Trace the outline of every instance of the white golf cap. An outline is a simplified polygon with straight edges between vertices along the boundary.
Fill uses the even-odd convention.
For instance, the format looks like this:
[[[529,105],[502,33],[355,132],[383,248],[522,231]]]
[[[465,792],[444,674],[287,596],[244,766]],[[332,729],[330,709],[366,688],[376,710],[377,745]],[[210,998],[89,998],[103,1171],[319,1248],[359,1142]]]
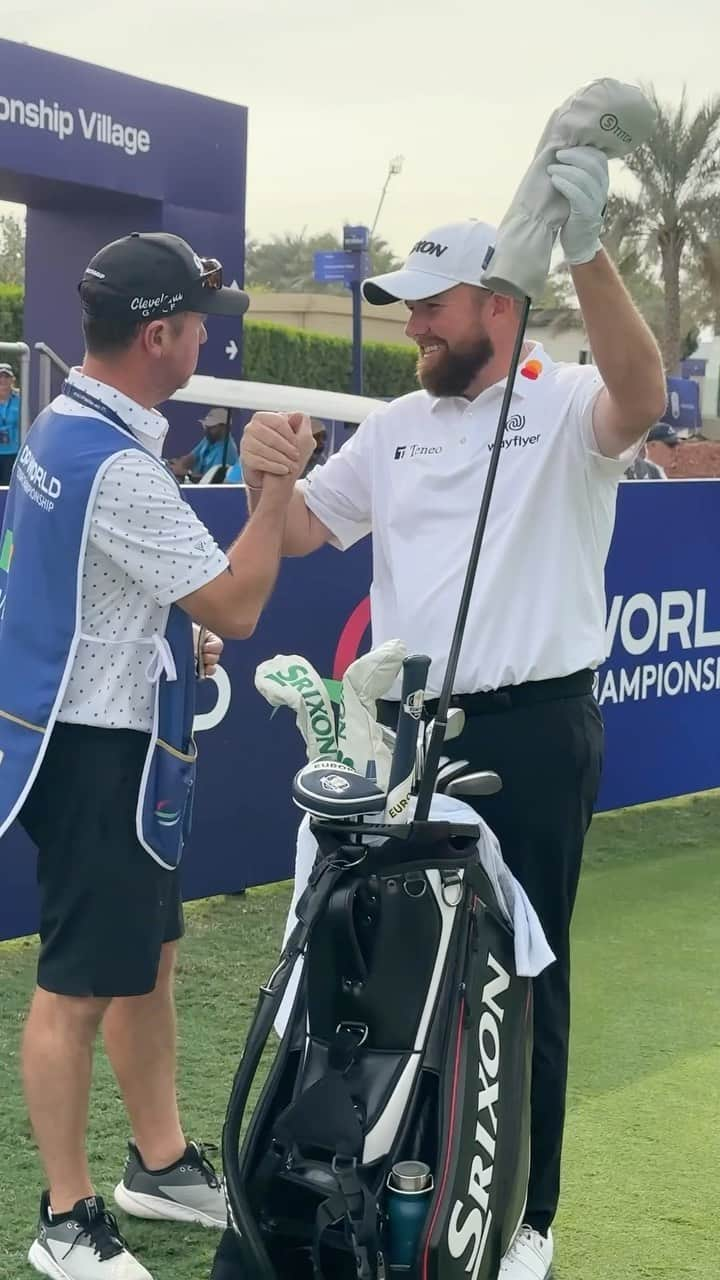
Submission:
[[[398,301],[415,301],[433,296],[463,283],[482,287],[482,277],[492,259],[497,235],[496,228],[479,220],[470,219],[443,225],[428,232],[426,236],[416,242],[402,268],[364,281],[362,287],[363,296],[370,304],[383,305]]]

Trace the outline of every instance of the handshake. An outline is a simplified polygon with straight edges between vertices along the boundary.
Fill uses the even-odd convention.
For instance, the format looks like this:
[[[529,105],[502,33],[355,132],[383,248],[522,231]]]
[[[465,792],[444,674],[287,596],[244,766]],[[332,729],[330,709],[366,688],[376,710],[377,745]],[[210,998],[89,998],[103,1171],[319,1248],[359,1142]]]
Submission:
[[[271,484],[292,486],[304,472],[317,443],[312,431],[310,417],[299,412],[289,414],[263,411],[254,414],[244,430],[241,442],[240,455],[244,480],[249,490],[259,490],[263,488],[267,479],[272,476]]]

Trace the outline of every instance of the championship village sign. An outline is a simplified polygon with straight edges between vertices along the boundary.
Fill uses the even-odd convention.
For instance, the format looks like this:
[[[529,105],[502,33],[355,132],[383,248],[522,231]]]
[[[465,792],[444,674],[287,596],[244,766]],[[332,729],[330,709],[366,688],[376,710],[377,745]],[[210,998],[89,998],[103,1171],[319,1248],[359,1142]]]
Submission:
[[[27,205],[25,340],[31,347],[43,340],[69,365],[82,357],[82,342],[77,284],[88,261],[101,246],[132,231],[168,231],[185,237],[200,255],[217,257],[223,262],[226,283],[242,285],[244,268],[247,109],[0,39],[0,198]],[[240,322],[217,317],[209,328],[209,340],[202,350],[199,372],[241,376],[240,361],[230,367],[225,347],[241,342]]]
[[[43,97],[36,101],[27,101],[16,98],[11,99],[0,94],[0,124],[6,123],[29,129],[43,129],[56,135],[60,141],[73,136],[78,126],[85,141],[99,142],[121,148],[128,156],[135,156],[138,152],[147,153],[151,150],[151,139],[148,130],[116,121],[112,116],[100,110],[87,110],[82,105],[76,111],[64,107],[57,102],[47,103]]]

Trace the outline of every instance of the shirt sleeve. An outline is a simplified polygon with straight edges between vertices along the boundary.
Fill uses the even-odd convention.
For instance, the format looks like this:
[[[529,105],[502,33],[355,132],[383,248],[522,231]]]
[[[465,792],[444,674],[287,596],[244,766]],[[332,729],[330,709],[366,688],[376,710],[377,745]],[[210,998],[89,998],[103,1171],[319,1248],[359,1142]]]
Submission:
[[[640,437],[637,442],[616,456],[610,457],[602,453],[598,445],[593,425],[593,412],[599,394],[604,388],[604,383],[598,370],[593,366],[583,366],[577,379],[572,402],[573,416],[579,423],[580,437],[589,467],[597,473],[610,478],[621,478],[634,461],[644,438]]]
[[[228,568],[228,559],[190,506],[182,497],[174,480],[161,463],[137,450],[122,453],[110,463],[100,481],[91,518],[89,543],[99,549],[162,606],[173,603],[212,580]]]
[[[371,414],[339,451],[328,458],[324,465],[315,467],[297,486],[303,491],[306,505],[331,532],[333,545],[344,551],[372,531],[372,459],[375,434],[376,414]]]

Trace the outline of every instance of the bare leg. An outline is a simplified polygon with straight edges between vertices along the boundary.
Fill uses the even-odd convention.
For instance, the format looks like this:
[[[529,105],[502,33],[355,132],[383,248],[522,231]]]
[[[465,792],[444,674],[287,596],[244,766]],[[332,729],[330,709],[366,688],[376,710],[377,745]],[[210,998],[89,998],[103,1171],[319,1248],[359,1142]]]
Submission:
[[[51,1206],[55,1213],[69,1212],[78,1200],[94,1194],[87,1163],[86,1134],[94,1040],[108,1001],[100,998],[58,995],[37,987],[31,1006],[23,1039],[23,1080],[30,1119],[48,1180]]]
[[[185,1153],[186,1142],[180,1122],[176,1092],[176,1022],[173,991],[173,975],[177,943],[166,943],[163,947],[155,990],[145,996],[114,998],[105,1014],[103,1028],[106,1050],[121,1089],[137,1146],[147,1168],[153,1170],[168,1167]]]

